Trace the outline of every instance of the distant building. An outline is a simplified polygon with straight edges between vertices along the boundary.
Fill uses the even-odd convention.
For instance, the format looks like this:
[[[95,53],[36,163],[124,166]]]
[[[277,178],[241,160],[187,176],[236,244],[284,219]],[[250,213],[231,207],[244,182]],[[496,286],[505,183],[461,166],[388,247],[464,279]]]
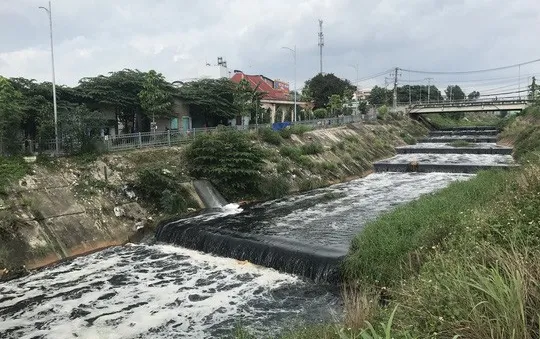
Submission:
[[[226,61],[222,57],[218,57],[216,65],[212,65],[208,63],[198,71],[198,79],[214,79],[227,78],[231,78],[232,72],[228,69]]]
[[[289,83],[279,80],[274,80],[262,75],[248,75],[239,70],[235,70],[231,80],[236,83],[240,83],[242,80],[246,80],[250,85],[252,89],[257,88],[257,91],[265,93],[261,101],[261,105],[269,116],[270,123],[273,123],[277,121],[293,121],[294,101],[290,99]],[[237,118],[236,125],[244,125],[249,124],[249,117],[243,117],[241,121]],[[297,102],[297,105],[305,108],[311,106],[311,103],[303,102]]]

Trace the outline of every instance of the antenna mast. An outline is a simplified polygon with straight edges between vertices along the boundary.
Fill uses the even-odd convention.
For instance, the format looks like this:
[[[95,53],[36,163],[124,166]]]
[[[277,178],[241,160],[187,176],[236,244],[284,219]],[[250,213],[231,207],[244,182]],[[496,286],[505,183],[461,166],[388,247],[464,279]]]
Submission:
[[[323,71],[323,54],[324,40],[323,27],[322,29],[323,24],[323,20],[319,19],[319,27],[320,29],[318,34],[319,40],[318,47],[319,45],[320,51],[320,72],[322,75]]]

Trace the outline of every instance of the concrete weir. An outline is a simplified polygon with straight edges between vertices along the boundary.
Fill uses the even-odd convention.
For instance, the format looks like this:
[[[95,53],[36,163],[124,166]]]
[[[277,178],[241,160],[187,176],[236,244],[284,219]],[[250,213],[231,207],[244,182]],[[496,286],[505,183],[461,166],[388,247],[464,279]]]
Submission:
[[[429,147],[429,144],[424,147],[397,147],[396,150],[397,154],[417,154],[421,153],[444,154],[482,154],[505,155],[511,155],[514,148],[508,147],[492,147],[488,148],[466,147]]]
[[[467,163],[459,164],[439,164],[417,163],[412,162],[410,163],[396,163],[378,162],[373,165],[376,172],[434,172],[457,173],[475,173],[482,170],[487,170],[496,168],[499,169],[509,169],[517,166],[518,165],[496,164],[483,165],[481,164],[465,164]]]
[[[430,134],[434,136],[445,136],[466,135],[476,135],[491,136],[495,136],[500,132],[497,130],[448,130],[450,131],[443,130],[440,130],[436,131],[432,131]]]
[[[457,138],[448,136],[449,137],[430,137],[418,140],[422,143],[449,143],[457,141],[462,141],[474,143],[494,143],[498,140],[496,136],[491,137],[489,136],[478,136],[480,137],[470,136],[467,135],[462,137]]]
[[[375,163],[374,168],[376,172],[439,172],[462,173],[474,173],[478,171],[495,168],[508,169],[516,166],[511,156],[513,149],[509,147],[496,145],[498,128],[491,126],[477,126],[479,127],[449,128],[432,131],[428,137],[420,140],[420,144],[398,147],[396,148],[397,156]],[[453,146],[454,141],[464,143],[463,147]]]

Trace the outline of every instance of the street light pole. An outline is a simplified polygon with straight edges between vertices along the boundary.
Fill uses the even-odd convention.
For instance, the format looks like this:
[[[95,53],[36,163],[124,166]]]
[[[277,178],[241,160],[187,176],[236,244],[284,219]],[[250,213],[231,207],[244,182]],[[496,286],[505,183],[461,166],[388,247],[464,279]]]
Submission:
[[[429,78],[424,79],[428,81],[428,97],[427,102],[429,105],[430,99],[430,94],[431,80],[433,80],[433,78],[431,78],[427,77]]]
[[[291,50],[289,51],[293,52],[294,62],[294,122],[298,121],[297,120],[297,92],[296,75],[297,69],[296,71],[297,63],[297,58],[296,49],[296,45],[294,45],[294,49],[292,49],[288,47],[281,47],[284,49]]]
[[[53,37],[52,14],[52,10],[51,1],[49,1],[47,8],[41,6],[38,8],[45,10],[49,16],[50,36],[51,55],[52,71],[53,100],[54,119],[55,127],[55,147],[56,155],[59,156],[59,143],[58,132],[57,109],[56,90],[55,77],[55,73],[54,50]]]

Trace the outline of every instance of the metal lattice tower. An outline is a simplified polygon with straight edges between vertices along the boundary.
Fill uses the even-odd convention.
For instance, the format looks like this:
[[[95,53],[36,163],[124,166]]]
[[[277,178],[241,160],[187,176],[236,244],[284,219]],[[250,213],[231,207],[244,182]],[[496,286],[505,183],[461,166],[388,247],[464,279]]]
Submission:
[[[320,20],[319,18],[319,27],[320,29],[318,34],[319,40],[318,47],[319,45],[320,51],[320,72],[322,75],[323,71],[323,54],[324,40],[323,27],[322,29],[323,24],[323,20]]]

